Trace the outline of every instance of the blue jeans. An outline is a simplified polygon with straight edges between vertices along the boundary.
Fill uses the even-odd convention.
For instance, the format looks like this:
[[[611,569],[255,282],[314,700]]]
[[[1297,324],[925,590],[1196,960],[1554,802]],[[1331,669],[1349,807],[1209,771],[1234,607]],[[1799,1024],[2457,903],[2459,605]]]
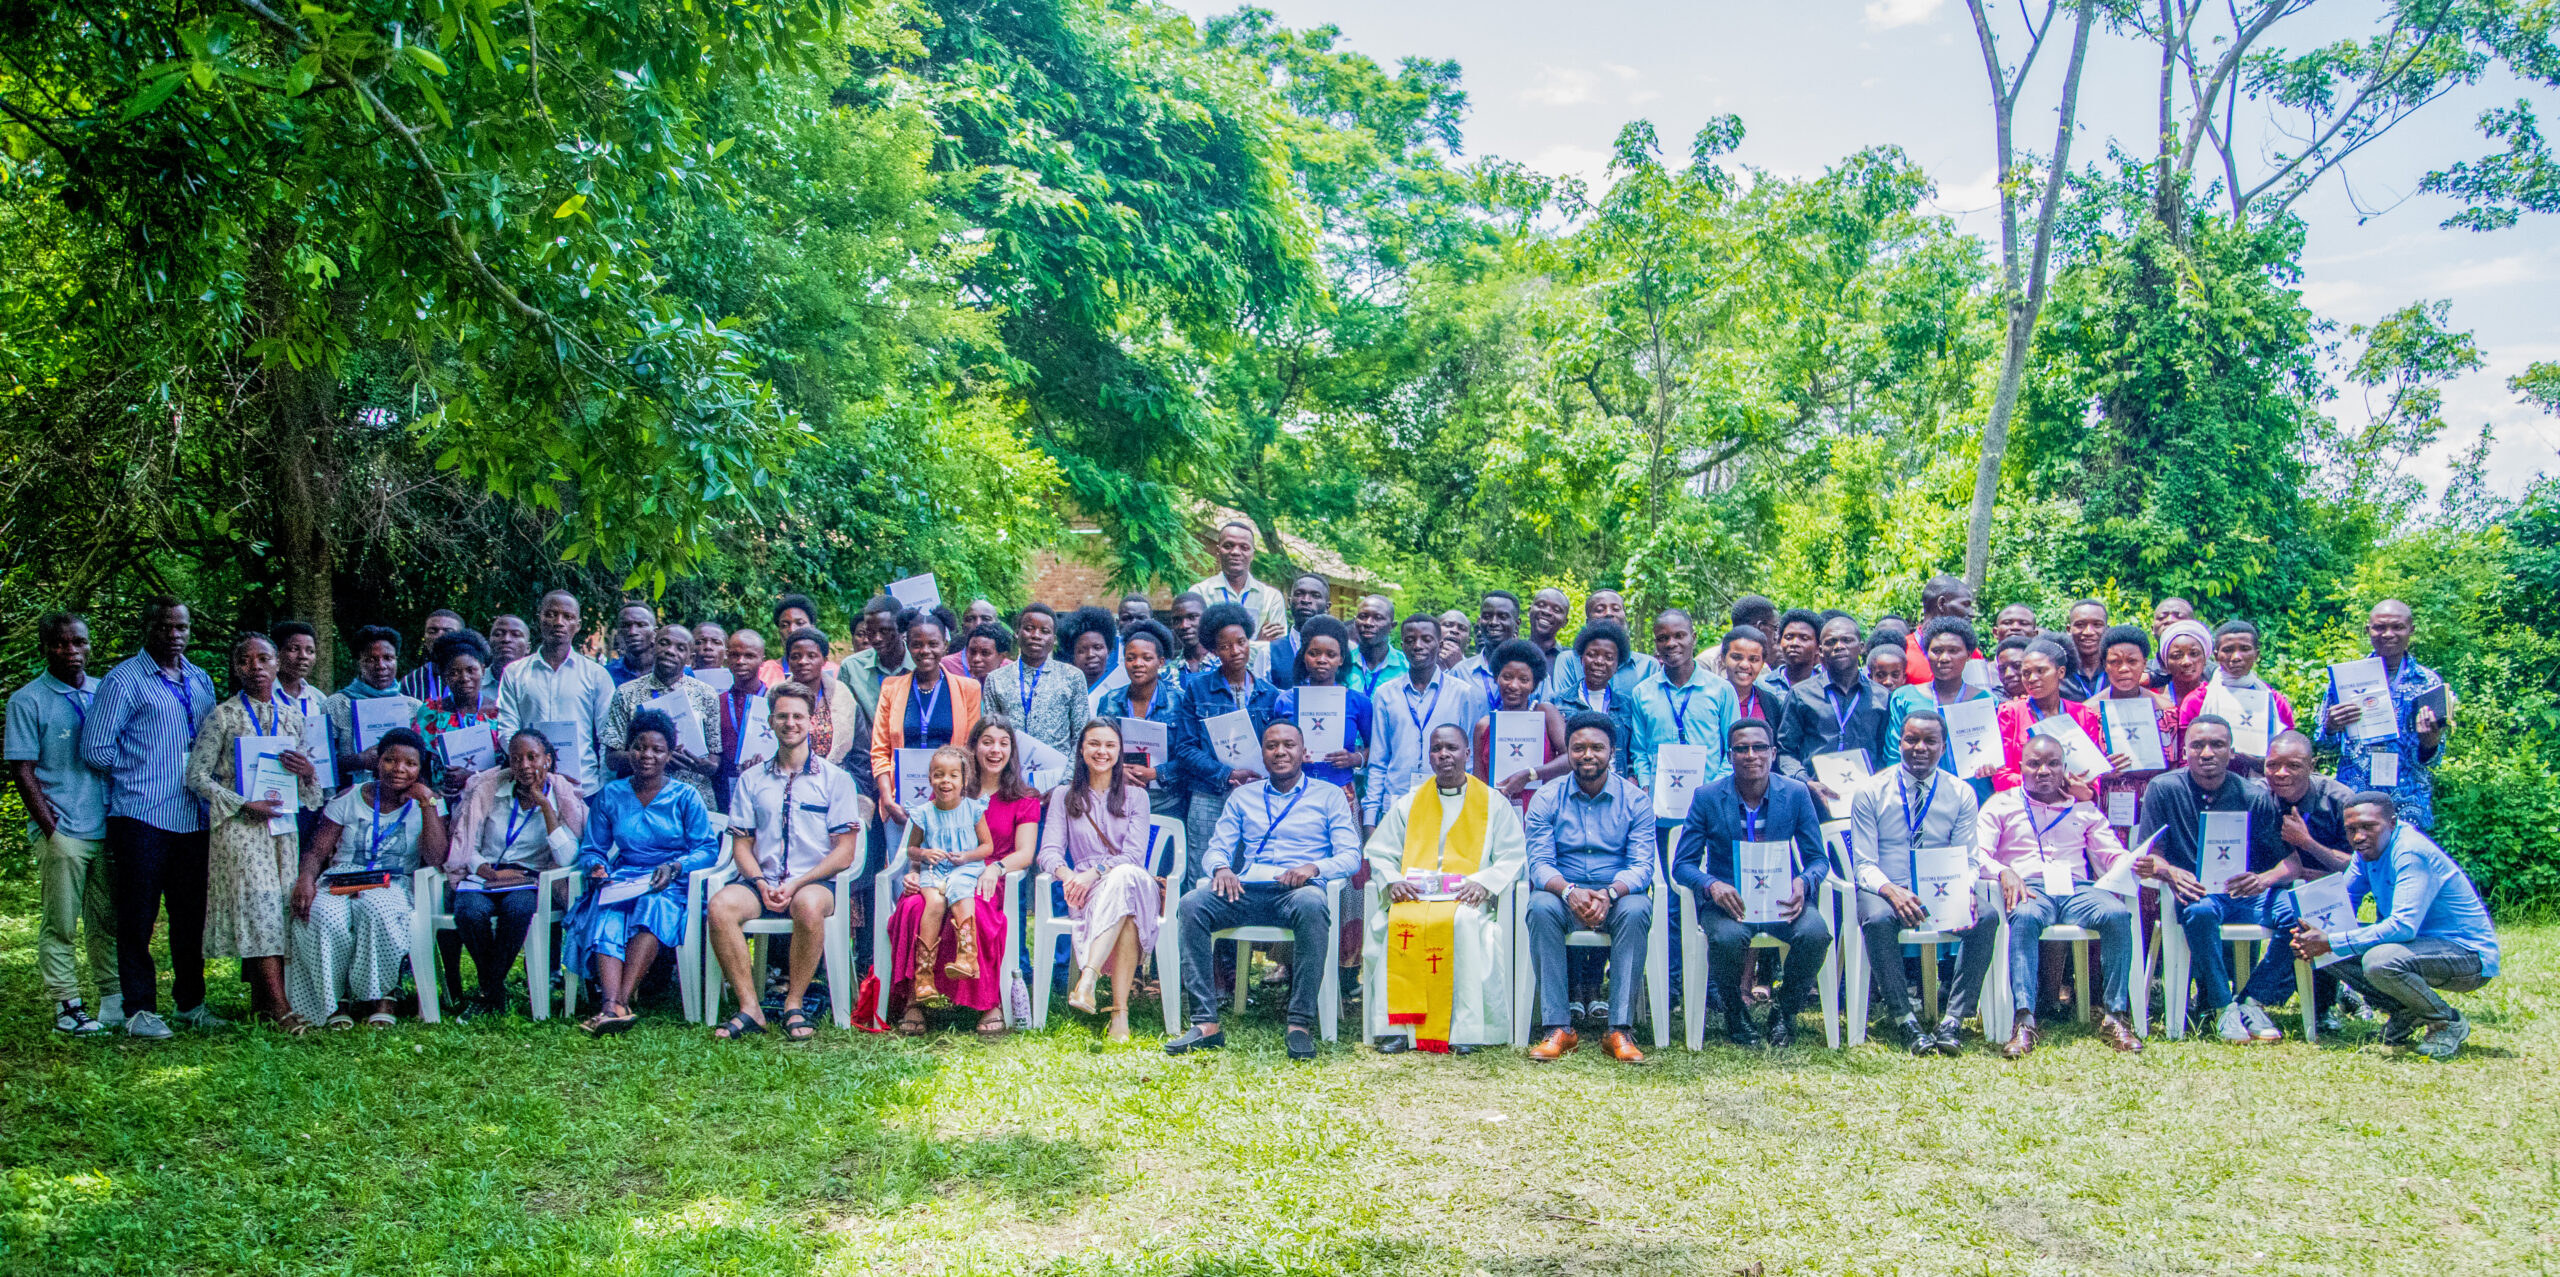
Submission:
[[[2201,989],[2201,1010],[2206,1013],[2216,1012],[2233,1001],[2232,975],[2228,956],[2220,937],[2220,927],[2227,924],[2252,924],[2276,927],[2269,919],[2271,901],[2280,896],[2290,908],[2291,892],[2270,892],[2246,898],[2217,893],[2180,908],[2180,924],[2190,953],[2192,977]],[[2185,997],[2186,990],[2169,990],[2168,997]]]
[[[1529,896],[1525,918],[1537,980],[1540,1028],[1556,1028],[1570,1025],[1567,986],[1567,937],[1583,926],[1559,896],[1540,889]],[[1637,893],[1614,900],[1604,924],[1610,939],[1608,954],[1611,1028],[1627,1028],[1634,1023],[1638,983],[1644,972],[1646,946],[1652,921],[1650,899]],[[1576,887],[1605,888],[1605,883],[1570,883]]]
[[[2279,935],[2277,941],[2269,946],[2247,979],[2241,995],[2268,1007],[2280,1005],[2296,993],[2295,958],[2289,943],[2289,933],[2299,920],[2299,911],[2294,891],[2288,889],[2269,893],[2262,911],[2266,926]],[[2306,1012],[2314,1015],[2335,1005],[2339,977],[2329,970],[2314,970],[2313,1007]]]
[[[2101,1006],[2108,1014],[2123,1015],[2128,1011],[2133,962],[2133,912],[2120,897],[2085,886],[2061,901],[2043,894],[2038,883],[2028,883],[2028,897],[2009,913],[2010,979],[2013,1004],[2021,1015],[2033,1015],[2039,990],[2041,936],[2046,928],[2057,925],[2078,926],[2098,932],[2102,977]]]

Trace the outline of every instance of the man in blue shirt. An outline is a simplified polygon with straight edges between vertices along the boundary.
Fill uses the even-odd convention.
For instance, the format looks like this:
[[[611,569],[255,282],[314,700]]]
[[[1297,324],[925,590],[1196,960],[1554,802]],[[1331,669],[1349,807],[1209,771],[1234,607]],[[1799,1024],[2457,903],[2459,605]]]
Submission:
[[[77,965],[76,931],[85,920],[91,978],[105,978],[114,968],[113,928],[107,858],[103,853],[107,793],[103,778],[80,758],[81,733],[98,685],[84,673],[91,639],[84,618],[56,611],[41,618],[36,627],[47,670],[8,698],[6,715],[6,752],[40,852],[42,925],[37,942],[38,964],[49,997],[56,1002],[56,1030],[81,1035],[100,1033],[110,1026],[88,1013]]]
[[[1579,1043],[1571,1027],[1567,993],[1567,938],[1574,929],[1605,931],[1609,937],[1609,1028],[1602,1045],[1614,1059],[1632,1064],[1644,1061],[1631,1033],[1652,919],[1650,896],[1656,854],[1651,799],[1643,790],[1613,772],[1612,721],[1604,713],[1584,712],[1567,722],[1567,753],[1574,767],[1569,782],[1544,785],[1533,796],[1527,814],[1530,895],[1525,914],[1538,985],[1540,1040],[1530,1051],[1532,1061],[1551,1061],[1571,1053]]]
[[[1735,1045],[1757,1045],[1762,1039],[1744,1013],[1743,974],[1753,935],[1768,934],[1787,942],[1789,949],[1766,1032],[1767,1045],[1779,1049],[1792,1042],[1792,1022],[1817,977],[1832,940],[1829,926],[1813,903],[1815,893],[1828,873],[1813,793],[1804,783],[1773,774],[1777,745],[1767,722],[1742,719],[1727,731],[1726,744],[1733,771],[1696,791],[1678,839],[1672,870],[1675,882],[1691,890],[1709,944],[1711,977],[1724,992],[1725,1033]],[[1778,907],[1779,921],[1744,923],[1747,904],[1739,889],[1739,842],[1792,842],[1793,881]]]
[[[1428,744],[1432,730],[1446,724],[1471,733],[1475,721],[1486,713],[1487,704],[1477,683],[1438,668],[1437,654],[1444,631],[1439,621],[1429,613],[1417,612],[1405,617],[1399,633],[1409,661],[1405,677],[1383,684],[1372,698],[1373,749],[1368,764],[1363,804],[1369,826],[1378,824],[1387,808],[1429,773]]]
[[[1303,775],[1304,744],[1294,722],[1269,723],[1261,736],[1266,779],[1245,783],[1228,794],[1202,864],[1207,882],[1187,892],[1178,905],[1183,985],[1193,1021],[1190,1032],[1165,1044],[1168,1055],[1224,1047],[1212,941],[1214,932],[1242,926],[1286,926],[1294,936],[1286,1049],[1292,1059],[1311,1059],[1325,964],[1334,960],[1334,918],[1325,884],[1353,873],[1360,857],[1360,831],[1344,792],[1338,786],[1308,782]]]
[[[205,1004],[203,937],[209,874],[207,836],[200,802],[185,788],[185,772],[196,729],[217,703],[212,679],[184,656],[192,622],[186,605],[166,595],[146,603],[142,619],[143,648],[100,679],[98,695],[81,730],[83,760],[109,780],[106,831],[117,932],[118,971],[129,1036],[166,1039],[172,1031],[157,1011],[157,969],[149,944],[165,899],[176,1011],[171,1018],[207,1029],[224,1024]]]
[[[2358,736],[2355,726],[2363,712],[2358,704],[2342,704],[2332,675],[2317,715],[2318,744],[2339,750],[2338,781],[2350,789],[2388,791],[2395,800],[2396,818],[2425,831],[2433,829],[2432,768],[2442,751],[2450,703],[2443,678],[2409,657],[2414,625],[2410,608],[2399,600],[2383,600],[2369,612],[2367,631],[2372,654],[2383,663],[2397,724],[2396,733],[2369,739]]]
[[[2353,960],[2338,965],[2340,975],[2388,1014],[2382,1042],[2395,1046],[2420,1037],[2416,1049],[2434,1060],[2450,1059],[2470,1034],[2470,1023],[2436,991],[2475,991],[2498,974],[2499,949],[2491,918],[2468,875],[2424,833],[2398,821],[2392,795],[2364,790],[2351,798],[2342,821],[2355,859],[2347,873],[2350,904],[2371,895],[2380,919],[2375,923],[2327,934],[2298,923],[2292,947],[2304,958],[2315,960],[2332,952]]]

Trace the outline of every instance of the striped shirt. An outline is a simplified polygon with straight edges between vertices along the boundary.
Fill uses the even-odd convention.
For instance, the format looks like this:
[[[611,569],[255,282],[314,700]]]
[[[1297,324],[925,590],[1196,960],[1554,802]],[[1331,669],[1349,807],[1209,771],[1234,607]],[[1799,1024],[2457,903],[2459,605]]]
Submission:
[[[185,787],[185,770],[197,727],[211,711],[217,700],[211,676],[182,657],[178,676],[169,675],[148,652],[138,652],[102,678],[83,731],[82,753],[90,767],[108,776],[108,814],[136,820],[171,833],[192,833],[204,828],[201,804]]]

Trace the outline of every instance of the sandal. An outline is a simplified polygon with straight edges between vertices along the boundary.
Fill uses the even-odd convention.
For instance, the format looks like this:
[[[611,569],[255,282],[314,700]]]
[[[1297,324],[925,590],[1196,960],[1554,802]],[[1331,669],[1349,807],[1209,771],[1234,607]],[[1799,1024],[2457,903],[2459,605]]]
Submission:
[[[981,1041],[994,1041],[1007,1035],[1011,1031],[1000,1011],[991,1010],[975,1025],[975,1032]]]
[[[920,1037],[927,1032],[927,1024],[920,1008],[911,1003],[897,1024],[896,1030],[901,1036],[912,1037]]]
[[[369,1027],[377,1030],[393,1028],[397,1022],[395,1017],[388,1011],[377,1011],[365,1017],[364,1023]]]
[[[810,1021],[810,1017],[805,1007],[789,1007],[783,1011],[784,1037],[793,1042],[806,1041],[816,1036],[817,1031]]]
[[[348,1013],[340,1009],[332,1013],[326,1020],[324,1024],[325,1028],[332,1031],[344,1031],[354,1028],[355,1019]]]
[[[626,1031],[636,1022],[636,1015],[627,1014],[619,1016],[600,1009],[596,1014],[581,1022],[578,1027],[582,1031],[593,1037],[609,1036]]]
[[[304,1036],[313,1030],[315,1026],[297,1013],[290,1012],[273,1022],[272,1026],[275,1030],[288,1036],[297,1037]]]
[[[735,1041],[752,1034],[760,1035],[766,1032],[766,1026],[760,1021],[751,1018],[743,1010],[731,1017],[714,1031],[715,1040]]]

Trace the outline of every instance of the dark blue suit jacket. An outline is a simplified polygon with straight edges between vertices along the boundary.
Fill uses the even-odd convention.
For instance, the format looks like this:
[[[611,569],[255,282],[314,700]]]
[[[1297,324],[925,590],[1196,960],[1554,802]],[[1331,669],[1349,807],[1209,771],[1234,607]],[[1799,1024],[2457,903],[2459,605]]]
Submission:
[[[1746,836],[1744,814],[1734,775],[1728,774],[1696,790],[1675,846],[1672,869],[1673,880],[1697,893],[1703,909],[1711,881],[1737,882],[1735,844]],[[1813,906],[1812,893],[1828,874],[1828,860],[1823,850],[1818,803],[1805,783],[1772,773],[1757,827],[1760,841],[1794,840],[1799,854],[1807,907]]]

